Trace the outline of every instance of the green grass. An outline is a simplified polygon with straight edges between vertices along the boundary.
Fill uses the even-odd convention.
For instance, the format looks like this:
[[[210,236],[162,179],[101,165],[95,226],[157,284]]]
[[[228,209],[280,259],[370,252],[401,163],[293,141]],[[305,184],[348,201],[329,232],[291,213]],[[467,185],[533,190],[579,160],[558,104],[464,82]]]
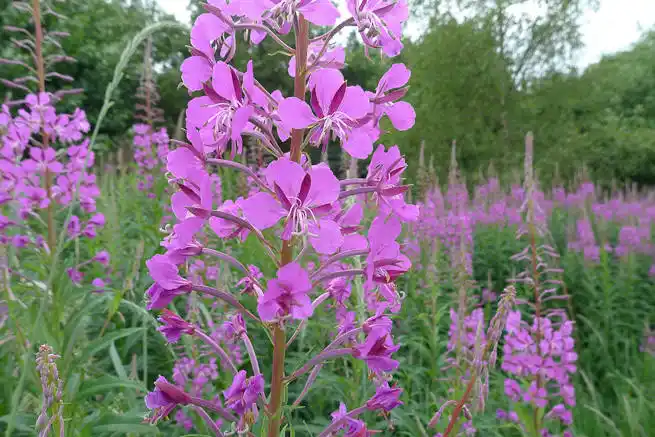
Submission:
[[[21,301],[9,301],[11,315],[7,327],[16,337],[0,346],[0,431],[9,437],[34,435],[34,423],[40,407],[40,384],[34,366],[34,352],[40,343],[49,343],[61,357],[57,362],[65,383],[66,436],[143,435],[185,435],[183,430],[166,422],[156,427],[140,423],[146,411],[142,398],[159,374],[170,377],[175,353],[156,330],[155,314],[145,310],[143,293],[151,283],[144,262],[155,253],[162,252],[160,222],[165,213],[162,200],[154,201],[136,190],[135,176],[105,172],[100,179],[102,194],[97,208],[106,215],[107,224],[96,239],[62,253],[62,265],[78,254],[91,254],[103,248],[111,252],[112,281],[111,290],[101,294],[71,286],[63,271],[54,272],[52,290],[43,290],[25,283],[15,283],[12,290]],[[639,351],[645,318],[655,314],[655,292],[647,273],[651,260],[633,256],[621,262],[606,256],[599,265],[588,265],[579,255],[563,250],[561,262],[575,317],[579,371],[576,376],[577,405],[574,412],[575,436],[649,436],[655,428],[655,359]],[[445,260],[423,253],[423,264],[437,266],[438,275],[426,268],[413,272],[398,286],[407,295],[401,313],[396,316],[396,341],[403,345],[397,356],[401,363],[395,379],[404,390],[403,405],[392,412],[393,430],[388,429],[383,419],[369,415],[370,423],[385,431],[381,435],[412,436],[433,436],[434,430],[425,428],[430,417],[449,396],[443,368],[450,320],[448,314],[455,292]],[[366,377],[358,361],[340,359],[325,366],[302,407],[288,412],[293,424],[290,435],[303,436],[317,435],[342,400],[352,409],[372,394],[370,385],[354,383]],[[508,258],[521,248],[512,229],[486,228],[475,233],[474,269],[477,282],[483,286],[490,275],[497,292],[517,268]],[[327,343],[334,326],[334,312],[322,311],[288,353],[287,373],[304,361],[311,353]],[[485,413],[474,418],[480,436],[520,436],[514,428],[496,423],[495,409],[508,407],[503,395],[503,374],[497,370],[492,373],[490,394]],[[265,375],[270,372],[270,343],[261,332],[253,338]],[[231,252],[247,263],[258,263],[259,244],[251,239]],[[562,213],[550,227],[560,248],[566,248],[564,231],[570,218]],[[20,259],[21,266],[31,269],[48,268],[37,256]],[[303,379],[289,390],[289,398],[295,397],[305,383]],[[165,198],[163,179],[155,189],[159,200]],[[224,180],[224,187],[237,186],[234,181]],[[273,266],[260,266],[269,275]],[[246,303],[252,309],[254,300]]]

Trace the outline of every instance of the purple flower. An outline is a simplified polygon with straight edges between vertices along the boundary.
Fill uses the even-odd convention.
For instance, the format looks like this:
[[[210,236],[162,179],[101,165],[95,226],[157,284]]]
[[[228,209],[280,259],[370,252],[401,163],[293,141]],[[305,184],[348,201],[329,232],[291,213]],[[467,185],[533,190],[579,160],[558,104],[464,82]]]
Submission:
[[[371,109],[371,104],[364,90],[358,86],[348,86],[340,71],[332,69],[321,69],[310,76],[311,107],[297,97],[289,97],[280,102],[277,112],[285,129],[300,129],[309,128],[309,134],[310,142],[316,146],[322,145],[325,150],[331,137],[339,139],[343,148],[352,156],[359,159],[366,159],[373,150],[373,143],[375,136],[371,131],[365,127],[364,122]]]
[[[548,403],[548,399],[547,398],[548,394],[547,390],[543,387],[538,387],[537,382],[533,381],[527,391],[523,394],[524,402],[531,402],[539,408],[545,408]]]
[[[178,405],[186,405],[191,401],[191,397],[183,391],[174,385],[169,383],[166,378],[160,375],[155,382],[155,390],[147,394],[145,398],[145,404],[148,409],[153,410],[153,414],[149,420],[150,423],[155,423],[160,419],[168,416],[173,409]]]
[[[397,130],[404,131],[412,128],[415,122],[416,114],[410,103],[397,101],[405,95],[407,89],[403,88],[409,80],[411,73],[404,64],[393,64],[385,74],[381,78],[377,86],[375,94],[370,93],[370,97],[375,107],[375,111],[376,119],[379,120],[383,115],[387,115],[393,125]]]
[[[396,242],[396,238],[400,235],[401,229],[400,223],[395,217],[391,216],[386,219],[378,215],[373,221],[369,230],[368,236],[370,249],[366,262],[367,288],[373,288],[373,282],[387,284],[394,281],[411,267],[411,263],[407,257],[400,252],[400,244]]]
[[[309,74],[319,69],[325,68],[342,69],[345,63],[345,52],[343,48],[339,46],[325,51],[319,60],[316,59],[323,46],[323,41],[317,41],[309,44],[307,59],[307,67],[311,67],[308,71]],[[290,58],[288,68],[288,72],[291,77],[295,77],[296,61],[295,55]]]
[[[305,171],[301,165],[283,157],[271,163],[265,171],[266,180],[273,189],[275,196],[266,192],[260,192],[242,201],[241,207],[247,220],[257,228],[263,230],[275,225],[281,218],[287,217],[281,239],[288,240],[297,235],[308,235],[310,243],[319,254],[333,254],[340,246],[343,240],[340,228],[336,222],[326,214],[330,211],[338,199],[340,191],[340,183],[326,164],[313,165],[309,171]]]
[[[79,285],[83,279],[83,273],[76,269],[72,268],[67,268],[66,272],[70,279],[74,284]]]
[[[279,269],[277,273],[277,279],[272,279],[268,281],[268,288],[264,295],[259,298],[258,307],[258,311],[260,316],[263,321],[272,321],[279,318],[289,316],[294,319],[305,319],[311,316],[313,312],[311,300],[307,293],[313,288],[307,272],[301,266],[294,262],[292,262]]]
[[[247,293],[252,291],[257,281],[263,278],[263,275],[260,269],[256,266],[252,265],[248,265],[248,275],[239,280],[236,284],[237,287],[242,287],[241,292],[243,293]]]
[[[187,322],[176,314],[169,310],[163,309],[161,316],[157,319],[163,324],[158,329],[164,336],[169,343],[177,343],[183,333],[192,335],[195,331],[195,328],[193,324]]]
[[[151,276],[155,282],[147,292],[150,298],[148,309],[158,309],[163,308],[168,305],[175,296],[187,293],[191,290],[192,283],[179,276],[178,269],[165,255],[156,255],[146,262],[149,271]]]
[[[398,406],[403,404],[399,399],[403,391],[401,388],[397,388],[395,385],[391,388],[386,381],[377,387],[375,395],[366,402],[366,407],[370,410],[382,410],[386,412],[389,412]]]
[[[404,199],[404,194],[407,189],[407,187],[401,185],[401,175],[407,167],[406,163],[397,146],[390,147],[387,152],[384,145],[380,144],[374,153],[369,164],[367,177],[368,185],[377,187],[376,193],[377,201],[380,207],[381,211],[387,214],[395,213],[403,221],[417,221],[420,209],[415,205],[407,204]]]
[[[92,281],[92,285],[95,289],[94,288],[94,292],[104,292],[105,290],[106,285],[105,281],[101,278],[94,278]]]
[[[264,380],[261,374],[246,378],[247,372],[242,370],[236,374],[230,387],[226,390],[223,393],[227,407],[231,409],[239,415],[243,415],[248,410],[255,405],[258,396],[263,393],[264,385]]]
[[[282,29],[286,29],[292,23],[296,13],[300,13],[310,22],[319,26],[333,26],[340,15],[338,10],[330,0],[304,0],[300,1],[292,0],[254,0],[252,3],[261,10],[267,9],[271,20],[276,21]],[[281,33],[287,33],[282,30]]]
[[[505,389],[505,393],[512,401],[517,402],[520,400],[522,392],[519,383],[512,379],[505,379],[504,385]]]
[[[365,435],[366,429],[365,423],[352,417],[348,416],[348,411],[346,405],[342,402],[340,402],[339,409],[331,413],[332,423],[334,423],[343,420],[343,422],[335,431],[344,430],[344,436],[359,437],[367,436]]]
[[[212,82],[209,94],[193,99],[189,104],[187,111],[187,118],[188,128],[199,130],[203,145],[216,147],[219,155],[226,150],[228,143],[232,143],[231,155],[241,154],[243,142],[242,133],[248,129],[249,119],[254,114],[254,107],[251,99],[260,94],[255,90],[252,66],[252,61],[250,61],[241,81],[235,70],[224,62],[217,62],[212,69]]]
[[[52,173],[61,173],[64,169],[62,164],[56,160],[56,151],[52,148],[43,149],[38,147],[32,147],[30,150],[31,159],[24,160],[22,163],[24,169],[30,172],[42,172],[49,171]]]
[[[356,345],[353,351],[353,357],[364,360],[372,371],[390,372],[398,367],[398,361],[392,359],[391,355],[399,349],[400,345],[394,345],[390,334],[384,329],[372,329],[369,333],[364,343]]]
[[[348,11],[352,14],[362,39],[367,47],[376,48],[381,48],[386,55],[390,57],[398,55],[404,46],[401,41],[402,33],[402,24],[408,19],[408,8],[405,0],[347,0]]]
[[[247,328],[243,317],[239,312],[229,318],[226,322],[223,323],[223,327],[226,337],[227,338],[233,340],[239,338],[247,332]]]
[[[103,265],[103,266],[107,266],[108,265],[110,260],[110,256],[108,252],[106,251],[100,251],[94,256],[93,260]]]

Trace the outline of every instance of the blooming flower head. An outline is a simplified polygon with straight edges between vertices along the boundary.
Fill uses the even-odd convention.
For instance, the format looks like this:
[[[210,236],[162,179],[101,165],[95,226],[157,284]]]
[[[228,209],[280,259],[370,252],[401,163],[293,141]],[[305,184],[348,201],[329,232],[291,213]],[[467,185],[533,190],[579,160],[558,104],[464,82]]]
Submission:
[[[381,410],[388,412],[400,405],[403,403],[399,399],[403,390],[394,386],[392,388],[386,381],[377,387],[375,395],[366,402],[366,407],[371,410]]]
[[[393,64],[385,74],[381,78],[374,94],[370,93],[371,100],[375,108],[375,115],[378,120],[384,115],[388,117],[395,128],[400,131],[408,130],[414,125],[416,114],[411,104],[398,100],[404,96],[407,89],[405,86],[409,80],[411,74],[404,64]]]
[[[191,290],[191,282],[179,276],[178,269],[165,255],[156,255],[146,262],[151,277],[156,281],[150,288],[147,293],[150,298],[148,309],[165,308],[175,296],[187,293]]]
[[[314,249],[321,254],[331,254],[339,248],[343,240],[340,228],[334,220],[327,215],[337,200],[340,192],[339,182],[326,164],[313,165],[307,172],[301,165],[283,157],[271,163],[265,171],[265,178],[275,194],[262,191],[241,201],[241,207],[247,220],[259,229],[266,229],[275,225],[282,218],[287,217],[282,236],[282,240],[289,240],[293,236],[307,235]]]
[[[164,336],[169,343],[176,343],[180,338],[182,333],[193,334],[195,328],[193,324],[187,322],[176,314],[169,310],[164,309],[161,316],[157,319],[163,324],[158,329]]]
[[[372,329],[369,333],[364,343],[357,345],[353,351],[353,357],[364,360],[372,371],[390,372],[398,367],[398,361],[392,359],[391,355],[399,349],[400,345],[394,345],[390,334],[384,329]]]
[[[155,390],[147,394],[145,398],[145,404],[148,409],[153,410],[153,414],[149,420],[150,423],[155,423],[162,418],[167,417],[174,408],[178,405],[185,405],[189,403],[191,399],[189,395],[174,385],[168,382],[166,378],[160,375],[155,382]]]
[[[400,177],[407,167],[406,163],[400,152],[398,146],[393,146],[386,150],[384,145],[380,144],[374,152],[369,165],[367,179],[369,185],[377,187],[376,194],[376,199],[382,212],[386,214],[394,213],[403,221],[416,221],[419,214],[419,210],[418,206],[405,203],[404,195],[408,187],[402,186]]]
[[[354,19],[361,37],[367,47],[376,48],[381,48],[384,53],[390,57],[398,55],[404,46],[401,41],[402,33],[402,23],[408,19],[408,10],[406,0],[348,0],[347,3],[348,8]]]
[[[279,318],[289,316],[294,319],[305,319],[311,316],[313,312],[311,300],[308,294],[312,287],[311,282],[307,273],[299,264],[292,262],[279,269],[277,275],[277,279],[272,279],[268,281],[268,287],[264,295],[259,298],[258,311],[261,318],[265,321],[272,321]]]
[[[242,370],[236,374],[230,387],[223,392],[225,400],[226,406],[239,415],[243,415],[248,410],[256,403],[257,397],[264,391],[264,380],[261,374],[248,378],[246,371]]]
[[[322,145],[325,151],[330,138],[339,139],[344,150],[354,157],[361,159],[367,158],[373,149],[374,133],[366,127],[365,120],[371,109],[371,104],[368,97],[362,88],[358,86],[348,86],[340,71],[332,69],[322,69],[311,75],[309,86],[311,106],[296,97],[289,97],[280,102],[278,112],[282,125],[288,129],[298,129],[309,128],[309,134],[310,142],[316,146]]]
[[[255,109],[253,103],[261,99],[261,92],[255,88],[253,76],[252,61],[250,61],[246,72],[241,80],[235,69],[223,62],[218,62],[212,66],[211,92],[204,96],[193,99],[189,104],[187,111],[187,124],[191,129],[198,128],[203,145],[214,147],[220,155],[227,149],[228,142],[232,144],[231,156],[242,153],[243,142],[242,137],[243,132],[247,130],[250,118],[253,114]]]

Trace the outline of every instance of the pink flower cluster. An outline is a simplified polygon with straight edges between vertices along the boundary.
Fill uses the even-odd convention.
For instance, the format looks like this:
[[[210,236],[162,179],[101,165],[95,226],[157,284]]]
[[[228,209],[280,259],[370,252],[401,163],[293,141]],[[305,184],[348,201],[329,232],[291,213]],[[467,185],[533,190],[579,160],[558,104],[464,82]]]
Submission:
[[[601,250],[620,258],[633,254],[655,258],[655,246],[653,242],[652,225],[655,220],[655,204],[647,193],[617,192],[608,197],[602,198],[596,195],[597,189],[592,183],[581,183],[576,190],[569,192],[558,186],[547,192],[536,189],[533,194],[540,208],[538,220],[545,223],[557,208],[566,212],[572,217],[568,237],[568,250],[582,254],[587,263],[600,263]],[[460,242],[472,242],[472,234],[478,228],[492,226],[521,226],[522,220],[520,210],[525,200],[523,189],[515,184],[508,193],[502,190],[497,178],[490,177],[487,182],[477,186],[472,200],[468,202],[465,192],[458,194],[459,185],[449,185],[445,200],[439,186],[432,187],[427,191],[421,204],[421,216],[415,228],[416,232],[407,242],[413,253],[412,258],[418,258],[419,245],[438,240],[447,252]],[[655,262],[650,273],[655,276]],[[615,227],[619,227],[616,234],[611,230]]]
[[[141,123],[133,125],[134,135],[133,141],[134,147],[134,157],[138,167],[141,179],[138,184],[138,190],[148,192],[152,189],[154,181],[154,176],[153,171],[164,168],[169,150],[169,144],[170,140],[165,127],[155,131],[150,125]],[[155,195],[152,193],[148,193],[150,197]]]
[[[571,378],[576,369],[577,354],[574,350],[574,341],[571,335],[573,331],[573,323],[562,316],[562,320],[555,323],[548,317],[535,318],[530,326],[522,318],[520,311],[512,311],[507,321],[503,360],[501,368],[520,380],[510,378],[505,380],[505,394],[514,403],[529,403],[535,408],[547,409],[544,419],[558,421],[565,426],[571,426],[573,418],[571,408],[575,405],[575,392]],[[507,413],[499,411],[499,418],[507,418],[523,425],[514,410]],[[550,435],[545,426],[540,432],[544,435]]]
[[[162,244],[167,252],[146,262],[154,283],[148,291],[150,309],[162,309],[174,302],[174,298],[194,292],[226,303],[239,313],[226,323],[227,332],[247,350],[252,373],[240,368],[223,346],[194,325],[167,310],[162,317],[162,330],[171,342],[183,334],[195,336],[224,361],[233,378],[232,386],[223,392],[223,406],[201,400],[160,378],[147,400],[154,421],[168,414],[175,405],[190,405],[204,417],[215,413],[239,433],[246,433],[258,419],[260,410],[269,415],[270,435],[278,435],[282,394],[279,388],[309,374],[297,404],[305,397],[326,361],[347,356],[366,362],[377,392],[364,406],[348,411],[343,405],[321,436],[365,434],[366,426],[356,417],[365,411],[389,411],[400,403],[401,389],[389,385],[390,375],[400,364],[391,356],[401,347],[393,341],[391,314],[399,312],[402,300],[394,282],[412,266],[399,243],[403,223],[417,221],[419,209],[404,200],[409,187],[401,182],[407,165],[397,146],[375,145],[381,133],[380,122],[385,116],[396,129],[409,129],[415,122],[414,108],[402,101],[411,72],[402,64],[393,64],[373,92],[347,83],[339,70],[343,65],[343,49],[332,45],[331,40],[341,28],[356,26],[365,44],[393,57],[401,50],[401,23],[407,19],[406,1],[349,2],[350,15],[331,30],[309,41],[308,25],[334,25],[341,14],[329,0],[232,1],[210,0],[191,30],[191,55],[181,66],[183,84],[196,96],[188,104],[186,115],[187,142],[166,155],[170,182],[177,190],[170,199],[176,222]],[[228,64],[236,51],[236,31],[248,32],[250,44],[257,44],[267,37],[274,39],[289,56],[295,92],[293,97],[284,97],[280,91],[269,92],[256,80],[252,60],[242,72]],[[284,350],[290,346],[322,304],[333,310],[336,321],[333,340],[303,366],[284,376]],[[239,294],[207,285],[192,270],[186,277],[180,274],[181,265],[195,266],[198,256],[212,258],[243,275],[238,285],[257,298],[256,309],[246,308]],[[335,142],[353,159],[371,158],[366,176],[339,180],[326,163],[312,164],[304,150],[309,146],[325,149]],[[264,276],[256,266],[247,266],[235,256],[211,247],[216,238],[224,241],[224,247],[249,239],[260,242],[260,257],[269,257],[276,267],[274,275]],[[247,196],[223,200],[212,184],[212,171],[216,166],[241,172],[250,180]],[[247,331],[255,326],[267,330],[275,342],[269,396],[264,395],[265,378],[259,367],[259,361]],[[257,170],[229,159],[256,144],[270,155]],[[356,315],[351,291],[359,283],[369,314]],[[297,46],[291,49],[278,35],[293,31]],[[284,154],[281,144],[291,138],[291,151]],[[215,420],[205,420],[221,436]]]
[[[4,206],[3,213],[9,215],[0,215],[0,242],[20,248],[30,246],[53,250],[47,244],[44,237],[46,227],[40,214],[49,207],[58,208],[69,206],[74,201],[79,203],[80,211],[89,216],[73,215],[64,227],[70,238],[95,238],[97,228],[104,226],[104,216],[96,212],[96,199],[100,193],[96,183],[96,177],[90,170],[94,162],[94,153],[88,149],[88,140],[83,137],[90,127],[83,110],[78,109],[72,114],[58,114],[48,93],[29,94],[25,99],[25,105],[14,114],[4,105],[0,114],[0,139],[2,146],[0,153],[0,205]],[[57,143],[67,145],[65,149],[56,150],[50,146]],[[33,232],[26,232],[28,228]]]

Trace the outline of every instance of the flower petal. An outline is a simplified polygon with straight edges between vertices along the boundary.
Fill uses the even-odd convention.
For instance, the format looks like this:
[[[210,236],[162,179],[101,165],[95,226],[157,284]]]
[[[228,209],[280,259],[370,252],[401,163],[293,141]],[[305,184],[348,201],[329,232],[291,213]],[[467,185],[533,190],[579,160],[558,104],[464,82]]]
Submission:
[[[400,131],[404,131],[412,128],[415,122],[416,114],[411,104],[402,101],[390,105],[386,107],[385,112],[388,117],[395,128]]]
[[[212,75],[212,68],[207,59],[201,56],[193,56],[188,58],[182,63],[181,67],[182,81],[189,91],[198,91],[202,89],[203,85]]]
[[[279,103],[277,112],[283,125],[287,129],[301,129],[305,128],[317,120],[307,103],[295,97],[290,97],[283,100]]]
[[[342,146],[352,157],[359,159],[366,159],[370,155],[373,150],[373,142],[366,132],[360,129],[354,129],[348,136],[348,137]]]
[[[315,1],[306,2],[307,4],[298,8],[299,12],[301,12],[306,19],[312,23],[321,26],[333,26],[340,15],[338,9],[334,6],[330,0],[313,0]]]
[[[341,230],[337,223],[329,219],[320,219],[317,224],[310,225],[309,234],[310,235],[309,240],[315,250],[320,254],[327,255],[332,254],[340,248],[344,240]]]
[[[260,192],[243,200],[240,205],[245,218],[254,226],[260,230],[266,229],[277,224],[280,219],[286,215],[286,211],[281,206],[279,202],[274,197],[267,193]]]

